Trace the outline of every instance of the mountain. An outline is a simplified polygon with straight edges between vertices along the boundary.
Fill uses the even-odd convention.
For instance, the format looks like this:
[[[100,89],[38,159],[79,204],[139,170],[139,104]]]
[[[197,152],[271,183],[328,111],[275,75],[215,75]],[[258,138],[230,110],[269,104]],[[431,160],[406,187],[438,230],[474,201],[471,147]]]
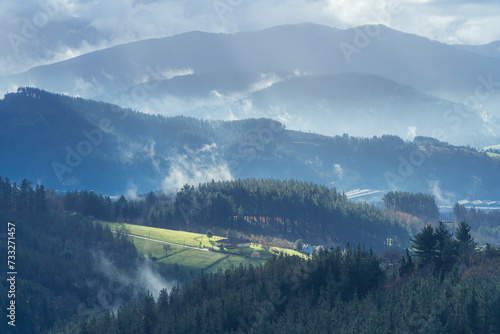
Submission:
[[[355,138],[347,135],[331,137],[285,129],[282,123],[268,119],[252,119],[233,121],[214,121],[183,117],[166,117],[141,113],[106,103],[54,94],[33,88],[22,88],[16,93],[7,94],[0,102],[0,154],[3,158],[0,173],[18,182],[23,178],[29,178],[58,190],[86,189],[111,195],[126,194],[130,197],[152,190],[175,192],[187,183],[194,184],[215,180],[243,179],[248,177],[302,180],[336,187],[340,192],[355,189],[401,190],[416,192],[435,193],[441,203],[453,203],[457,200],[482,198],[494,200],[500,198],[498,189],[500,161],[474,149],[452,146],[433,138],[419,137],[407,142],[394,135],[368,138]]]
[[[211,73],[180,76],[158,83],[153,90],[147,92],[147,110],[165,115],[174,115],[178,113],[193,117],[224,119],[238,119],[263,117],[276,119],[282,122],[289,128],[331,135],[346,133],[357,136],[368,136],[392,134],[411,139],[417,135],[440,136],[440,131],[447,131],[440,139],[460,145],[486,146],[499,141],[495,118],[485,118],[483,114],[469,111],[466,106],[425,94],[413,88],[373,74],[352,72],[326,75],[306,75],[281,71],[276,73],[258,74],[251,72]],[[119,101],[121,105],[130,105],[142,111],[143,101],[134,101],[134,91],[142,89],[140,85],[128,90],[127,94],[116,94],[112,100]]]
[[[272,110],[273,106],[279,105],[282,113],[286,113],[288,117],[286,125],[290,127],[330,134],[338,134],[346,132],[356,137],[390,134],[411,140],[417,135],[437,136],[439,139],[462,145],[479,145],[486,142],[497,142],[499,139],[496,134],[487,132],[492,123],[484,121],[479,113],[469,113],[463,105],[434,97],[416,90],[409,86],[399,84],[386,78],[364,73],[342,73],[342,74],[319,76],[302,76],[280,82],[254,93],[251,99],[254,107],[263,110]]]
[[[421,37],[397,31],[381,25],[341,30],[313,24],[279,26],[256,32],[245,32],[233,34],[220,34],[197,32],[186,33],[164,38],[152,39],[130,43],[94,52],[50,65],[37,67],[18,75],[7,77],[14,82],[31,80],[33,85],[59,92],[67,91],[76,85],[78,78],[87,83],[102,87],[109,93],[122,87],[129,87],[141,82],[148,69],[161,69],[157,76],[165,78],[169,76],[168,71],[180,71],[191,69],[194,73],[241,72],[293,71],[297,70],[310,74],[327,74],[356,71],[373,73],[416,88],[426,93],[441,93],[440,95],[472,94],[477,84],[477,76],[492,74],[494,78],[499,77],[499,60],[474,54]]]
[[[457,47],[470,52],[481,55],[496,58],[500,58],[500,41],[495,41],[490,43],[482,45],[454,45]]]
[[[20,74],[0,78],[4,92],[18,86],[36,86],[46,90],[100,100],[151,113],[173,116],[182,114],[207,119],[230,119],[254,117],[269,117],[283,121],[288,116],[293,119],[287,126],[297,130],[303,128],[304,119],[317,117],[314,121],[308,120],[307,129],[329,135],[350,132],[350,126],[343,130],[326,128],[321,120],[326,112],[333,108],[336,114],[351,114],[353,109],[375,127],[378,131],[368,131],[363,135],[370,136],[391,133],[397,128],[399,136],[408,131],[408,126],[416,127],[417,135],[434,136],[430,125],[438,120],[446,123],[442,130],[448,133],[446,140],[455,144],[482,146],[497,144],[499,95],[500,59],[494,58],[391,29],[381,25],[341,30],[314,24],[301,24],[274,27],[260,31],[225,34],[194,32],[130,43],[94,52],[50,65],[37,67]],[[389,104],[389,114],[394,114],[398,108],[398,118],[392,118],[390,129],[385,118],[373,117],[373,109],[379,115],[384,108],[380,103]],[[290,98],[302,98],[298,106],[273,95],[273,85],[281,83],[279,91]],[[314,85],[326,85],[320,97],[307,91]],[[363,103],[359,103],[360,90],[375,92]],[[394,104],[394,100],[405,100],[409,90],[413,90],[410,103]],[[411,124],[415,116],[424,125]],[[403,89],[389,89],[387,80],[392,81],[391,85]],[[456,132],[458,123],[468,126]],[[341,77],[351,83],[334,82]],[[331,94],[341,87],[342,94]],[[258,99],[267,98],[265,104]]]

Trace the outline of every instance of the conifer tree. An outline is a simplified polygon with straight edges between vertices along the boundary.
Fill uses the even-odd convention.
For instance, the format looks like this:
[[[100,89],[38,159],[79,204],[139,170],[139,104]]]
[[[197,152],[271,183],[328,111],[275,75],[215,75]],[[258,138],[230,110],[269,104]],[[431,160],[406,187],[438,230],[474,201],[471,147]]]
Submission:
[[[457,248],[458,254],[462,262],[463,263],[468,264],[470,261],[470,257],[476,246],[476,243],[470,232],[471,228],[465,221],[459,223],[455,236],[457,243]]]
[[[438,254],[437,245],[437,239],[432,225],[428,224],[423,228],[421,232],[416,235],[414,239],[411,239],[411,243],[413,248],[416,255],[420,260],[422,265],[427,264],[435,260]]]

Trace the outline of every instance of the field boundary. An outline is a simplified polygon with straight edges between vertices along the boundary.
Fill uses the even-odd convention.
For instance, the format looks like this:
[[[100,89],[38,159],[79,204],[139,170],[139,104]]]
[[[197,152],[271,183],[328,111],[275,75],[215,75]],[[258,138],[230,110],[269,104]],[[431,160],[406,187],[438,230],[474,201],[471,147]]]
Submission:
[[[138,235],[137,235],[130,233],[120,233],[131,237],[142,239],[160,243],[173,245],[186,248],[193,249],[201,251],[209,251],[209,249],[205,248],[200,248],[198,247],[185,245],[171,242],[155,239]],[[114,233],[118,233],[120,232],[114,231],[111,232]]]

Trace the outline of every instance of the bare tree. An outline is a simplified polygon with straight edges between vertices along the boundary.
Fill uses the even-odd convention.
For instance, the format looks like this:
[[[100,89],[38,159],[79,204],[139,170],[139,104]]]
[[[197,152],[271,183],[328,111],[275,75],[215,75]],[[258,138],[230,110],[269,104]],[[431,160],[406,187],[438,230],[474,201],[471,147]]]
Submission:
[[[169,251],[173,250],[172,249],[170,245],[166,244],[163,245],[163,249],[165,252],[167,257]]]

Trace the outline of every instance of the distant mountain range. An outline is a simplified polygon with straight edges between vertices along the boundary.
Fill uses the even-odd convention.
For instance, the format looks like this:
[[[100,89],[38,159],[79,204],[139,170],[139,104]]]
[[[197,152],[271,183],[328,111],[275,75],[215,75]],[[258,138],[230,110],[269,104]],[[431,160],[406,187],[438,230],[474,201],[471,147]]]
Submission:
[[[406,191],[434,193],[440,203],[451,204],[460,199],[500,199],[500,160],[474,149],[452,146],[432,138],[420,137],[405,142],[399,137],[391,135],[362,139],[346,135],[330,137],[311,133],[288,130],[279,122],[268,119],[252,119],[233,121],[202,120],[183,116],[165,118],[161,116],[144,114],[110,104],[56,94],[33,88],[22,88],[16,93],[7,94],[0,102],[0,176],[19,182],[24,177],[58,190],[85,189],[111,195],[125,194],[130,197],[152,190],[176,191],[186,183],[193,184],[209,181],[254,177],[259,178],[294,179],[334,186],[341,192],[356,189],[379,189],[375,196],[382,196],[384,191],[397,189]]]
[[[469,144],[477,147],[498,144],[500,92],[500,60],[497,43],[481,46],[459,46],[447,45],[378,25],[341,30],[313,24],[279,26],[256,32],[225,34],[195,32],[125,44],[94,52],[50,65],[37,67],[20,74],[0,77],[0,85],[5,92],[19,86],[34,86],[54,92],[105,101],[145,112],[169,116],[184,115],[200,118],[225,120],[266,117],[282,121],[288,128],[332,135],[348,133],[360,136],[395,134],[411,140],[415,135],[433,136],[454,144]]]
[[[500,41],[496,41],[488,44],[482,45],[454,45],[457,47],[461,48],[470,52],[485,56],[496,58],[500,58]]]

